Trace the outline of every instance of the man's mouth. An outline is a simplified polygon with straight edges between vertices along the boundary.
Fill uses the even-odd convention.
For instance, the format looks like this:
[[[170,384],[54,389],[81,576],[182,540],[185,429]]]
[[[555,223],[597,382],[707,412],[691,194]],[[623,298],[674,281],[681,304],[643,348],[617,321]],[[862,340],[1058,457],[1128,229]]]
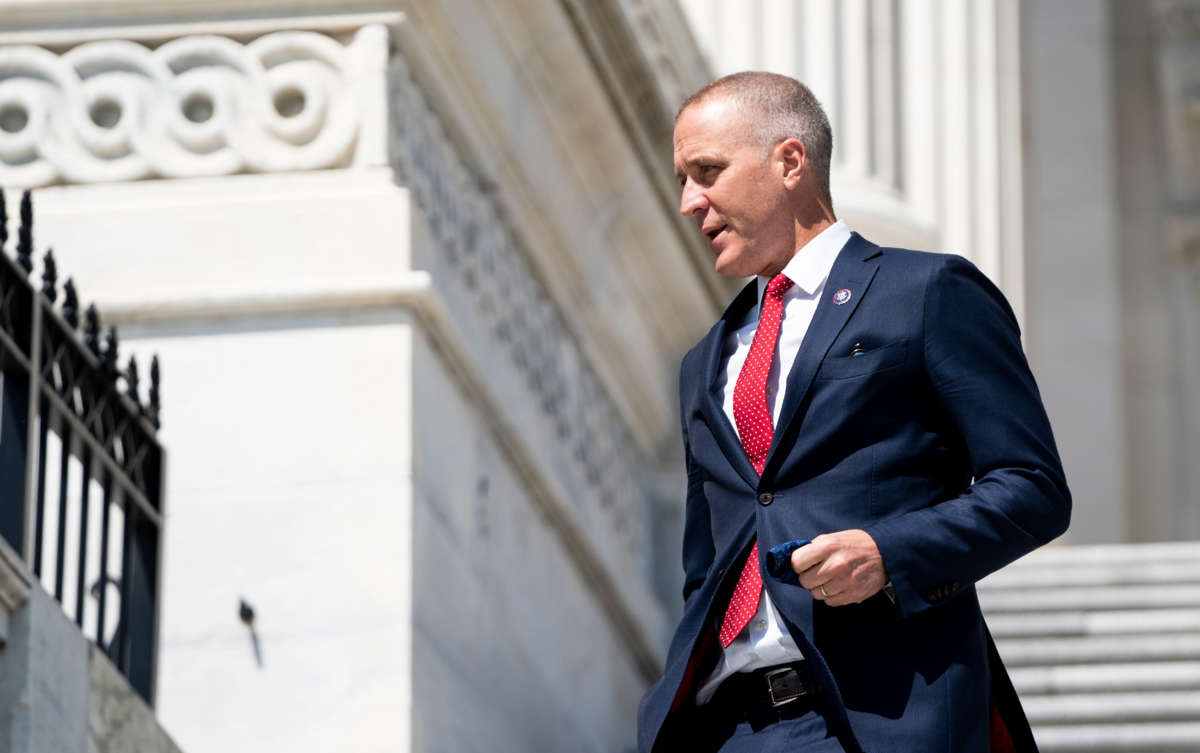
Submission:
[[[726,229],[727,225],[721,225],[711,229],[703,231],[703,234],[707,236],[711,242],[712,241],[715,240],[720,233]]]

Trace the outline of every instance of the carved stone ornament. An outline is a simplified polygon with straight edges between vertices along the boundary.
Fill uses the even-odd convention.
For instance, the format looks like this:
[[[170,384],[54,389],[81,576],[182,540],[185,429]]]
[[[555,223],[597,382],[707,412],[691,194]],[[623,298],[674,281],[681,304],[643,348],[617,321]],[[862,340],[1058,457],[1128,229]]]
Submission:
[[[320,33],[297,31],[273,32],[245,44],[226,37],[205,35],[176,38],[153,48],[122,40],[86,42],[60,55],[37,46],[0,46],[0,185],[33,186],[65,182],[121,181],[157,177],[211,176],[251,171],[308,170],[346,165],[353,153],[363,112],[353,85],[362,56],[353,47],[386,45],[386,34],[366,26],[347,45]]]
[[[559,312],[531,270],[524,251],[520,249],[480,179],[466,166],[399,55],[394,53],[389,65],[390,142],[393,166],[416,199],[443,256],[470,293],[475,315],[523,377],[557,434],[556,450],[575,479],[571,501],[586,517],[595,514],[607,519],[630,557],[637,561],[646,555],[641,512],[643,495],[631,433],[566,327]]]

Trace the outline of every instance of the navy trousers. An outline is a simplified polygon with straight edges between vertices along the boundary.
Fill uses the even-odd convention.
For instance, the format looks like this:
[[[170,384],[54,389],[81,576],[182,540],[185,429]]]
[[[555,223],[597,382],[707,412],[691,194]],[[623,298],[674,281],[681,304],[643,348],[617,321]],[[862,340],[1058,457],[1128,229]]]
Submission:
[[[735,711],[716,703],[675,712],[664,737],[656,748],[664,753],[847,753],[848,749],[831,732],[819,705],[801,699],[775,710],[747,713]]]

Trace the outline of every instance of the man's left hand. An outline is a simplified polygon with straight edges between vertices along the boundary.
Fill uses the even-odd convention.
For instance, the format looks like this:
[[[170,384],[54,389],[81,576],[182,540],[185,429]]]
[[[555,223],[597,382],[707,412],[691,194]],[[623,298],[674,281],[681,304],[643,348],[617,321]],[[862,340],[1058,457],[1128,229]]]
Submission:
[[[814,598],[832,606],[839,606],[861,602],[879,592],[888,580],[882,557],[875,542],[867,532],[859,529],[854,529],[816,536],[810,543],[795,550],[791,557],[792,568],[797,572],[801,585],[811,591]]]

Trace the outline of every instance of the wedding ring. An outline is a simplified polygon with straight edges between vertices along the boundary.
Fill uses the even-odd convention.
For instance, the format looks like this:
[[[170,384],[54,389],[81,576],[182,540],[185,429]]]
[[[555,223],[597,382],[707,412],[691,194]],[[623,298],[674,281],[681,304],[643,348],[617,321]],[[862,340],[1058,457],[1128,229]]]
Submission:
[[[825,599],[829,599],[829,595],[826,590],[823,584],[819,587],[819,589],[822,595]]]

